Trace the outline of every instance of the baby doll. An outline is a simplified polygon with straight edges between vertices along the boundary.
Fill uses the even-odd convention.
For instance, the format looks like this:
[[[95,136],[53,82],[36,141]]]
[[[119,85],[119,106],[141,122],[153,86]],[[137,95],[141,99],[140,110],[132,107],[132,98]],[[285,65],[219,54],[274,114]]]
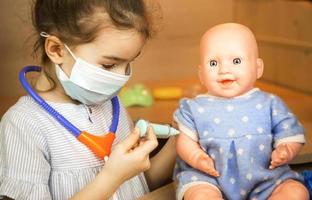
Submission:
[[[173,117],[181,132],[177,141],[177,149],[179,156],[175,173],[178,182],[177,199],[207,199],[211,200],[218,199],[240,200],[245,199],[263,200],[268,199],[276,199],[307,200],[309,196],[308,191],[301,182],[302,179],[299,174],[291,170],[287,164],[297,155],[305,141],[303,128],[292,113],[288,110],[285,104],[276,96],[262,91],[254,86],[256,80],[262,76],[263,70],[263,61],[258,56],[258,47],[253,33],[245,26],[233,23],[228,23],[215,26],[206,32],[203,36],[200,43],[200,62],[198,71],[200,80],[207,90],[206,94],[200,95],[193,99],[182,99]]]

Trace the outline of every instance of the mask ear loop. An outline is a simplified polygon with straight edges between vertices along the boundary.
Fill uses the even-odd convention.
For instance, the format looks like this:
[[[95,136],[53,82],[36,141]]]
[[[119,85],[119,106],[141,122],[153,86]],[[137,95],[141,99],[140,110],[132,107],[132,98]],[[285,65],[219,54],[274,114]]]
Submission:
[[[50,37],[50,35],[48,33],[44,32],[40,32],[40,36],[46,38]]]
[[[70,49],[65,43],[64,46],[70,54],[74,59],[76,62],[77,58],[76,57]]]

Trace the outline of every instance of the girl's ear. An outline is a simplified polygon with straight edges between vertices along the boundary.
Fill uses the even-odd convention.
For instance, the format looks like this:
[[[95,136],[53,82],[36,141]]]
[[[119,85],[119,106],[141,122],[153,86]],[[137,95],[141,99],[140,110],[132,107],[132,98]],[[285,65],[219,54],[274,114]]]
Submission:
[[[261,58],[257,58],[256,65],[257,63],[257,79],[258,79],[263,75],[264,65],[263,60]]]
[[[57,37],[53,36],[50,36],[46,38],[45,43],[45,51],[47,55],[53,63],[58,64],[62,64],[63,62],[65,53],[64,52],[64,45]]]

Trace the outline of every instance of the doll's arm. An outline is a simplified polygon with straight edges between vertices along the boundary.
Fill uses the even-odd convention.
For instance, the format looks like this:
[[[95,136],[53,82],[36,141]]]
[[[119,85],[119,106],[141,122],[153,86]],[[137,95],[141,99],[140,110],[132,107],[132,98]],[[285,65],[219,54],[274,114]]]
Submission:
[[[215,170],[213,159],[208,156],[200,147],[199,144],[194,141],[186,135],[184,133],[180,133],[177,139],[177,145],[176,143],[177,148],[177,152],[180,157],[187,163],[194,168],[206,173],[212,176],[218,177],[219,176],[219,172]]]
[[[279,144],[276,148],[272,153],[271,158],[271,164],[269,168],[272,169],[273,169],[282,165],[286,164],[292,160],[300,151],[303,145],[302,143],[294,142],[286,142],[288,143],[283,143]]]

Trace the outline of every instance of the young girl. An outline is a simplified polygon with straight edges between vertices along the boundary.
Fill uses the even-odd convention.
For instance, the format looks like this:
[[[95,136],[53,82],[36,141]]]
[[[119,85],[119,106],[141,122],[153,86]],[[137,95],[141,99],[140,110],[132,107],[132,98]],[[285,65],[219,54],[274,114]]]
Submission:
[[[170,139],[165,146],[156,156],[149,160],[149,154],[157,145],[157,139],[150,128],[145,139],[140,139],[138,130],[133,128],[125,109],[121,106],[118,126],[111,154],[107,162],[97,158],[85,145],[81,143],[33,100],[30,96],[23,96],[15,105],[11,107],[3,117],[0,126],[0,197],[16,199],[110,199],[136,199],[141,196],[164,183],[171,175],[175,157],[174,145],[174,139]],[[146,41],[150,37],[151,29],[146,6],[142,0],[73,0],[69,1],[59,0],[38,0],[34,3],[33,12],[33,22],[39,37],[35,50],[41,48],[43,69],[33,86],[40,96],[69,121],[79,128],[95,135],[100,135],[108,132],[112,119],[112,107],[110,99],[115,96],[131,75],[132,69],[130,64],[140,53]]]

